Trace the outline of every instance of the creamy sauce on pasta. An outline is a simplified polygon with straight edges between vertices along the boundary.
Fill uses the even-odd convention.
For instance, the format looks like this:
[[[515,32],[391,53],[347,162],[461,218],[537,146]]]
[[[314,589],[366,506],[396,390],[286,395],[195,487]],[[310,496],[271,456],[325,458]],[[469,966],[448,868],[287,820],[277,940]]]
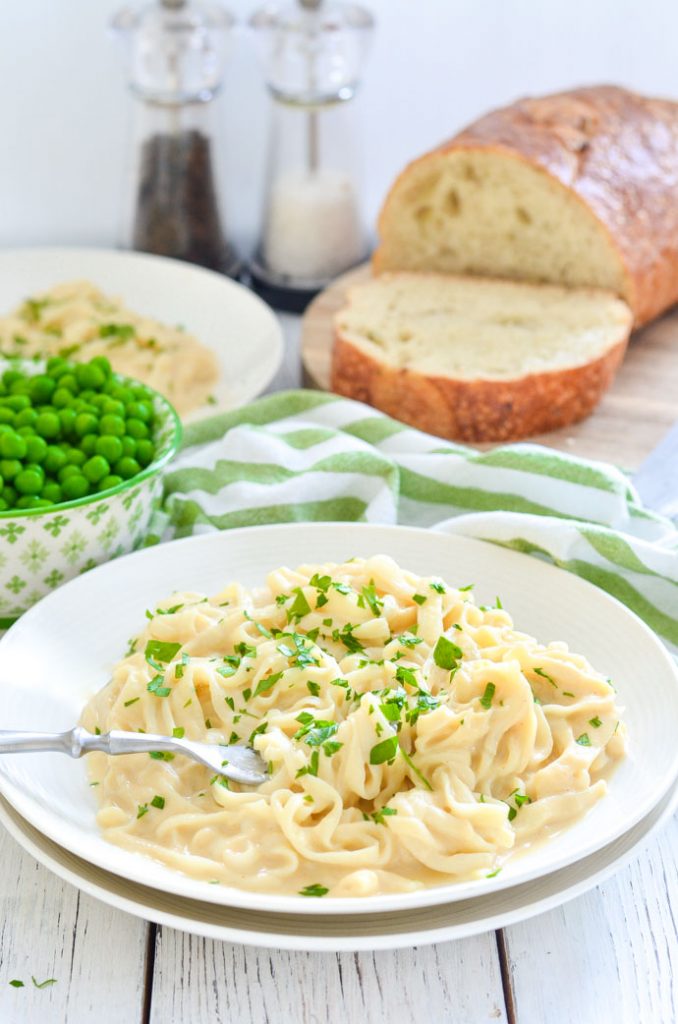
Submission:
[[[341,564],[278,569],[269,575],[265,589],[250,590],[234,582],[212,599],[196,593],[176,593],[155,610],[105,688],[88,703],[81,722],[89,729],[119,729],[181,735],[200,741],[250,744],[270,763],[271,779],[256,789],[227,783],[184,757],[90,755],[90,771],[101,805],[97,819],[106,839],[129,850],[143,852],[194,878],[261,892],[345,896],[401,892],[448,882],[493,876],[509,856],[558,832],[587,812],[606,792],[605,776],[624,752],[624,731],[611,682],[562,642],[544,644],[515,630],[507,610],[475,606],[471,591],[406,571],[385,556]]]
[[[87,361],[98,355],[106,355],[115,371],[143,382],[167,397],[181,414],[205,404],[218,378],[218,367],[215,355],[194,337],[178,327],[171,327],[129,310],[119,300],[105,295],[91,282],[77,281],[62,284],[25,301],[13,312],[0,320],[0,355],[21,357],[61,355],[76,361]]]

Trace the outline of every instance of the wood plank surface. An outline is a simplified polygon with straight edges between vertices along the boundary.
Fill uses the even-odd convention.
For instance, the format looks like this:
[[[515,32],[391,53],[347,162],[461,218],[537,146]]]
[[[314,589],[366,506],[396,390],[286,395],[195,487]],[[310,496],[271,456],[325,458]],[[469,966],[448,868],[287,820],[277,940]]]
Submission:
[[[614,383],[592,415],[580,424],[530,439],[583,457],[608,461],[634,470],[666,432],[678,416],[678,311],[674,311],[632,337],[627,355]],[[310,304],[302,320],[302,355],[305,384],[325,390],[330,390],[330,369],[334,314],[345,304],[346,291],[351,286],[369,279],[371,270],[367,264],[341,277]]]
[[[676,1024],[678,1017],[678,816],[672,821],[629,867],[586,895],[555,910],[504,930],[517,1023],[522,1024],[609,1024]]]
[[[503,995],[497,946],[493,933],[453,943],[392,952],[327,954],[272,951],[219,943],[161,928],[157,939],[150,1024],[175,1024],[208,1021],[212,1024],[385,1024],[499,1024],[508,1021]]]
[[[0,1023],[5,1024],[134,1024],[142,1021],[144,1010],[147,935],[149,927],[144,922],[108,907],[58,879],[26,854],[4,830],[0,828],[0,897],[2,908],[0,923]],[[52,977],[56,982],[41,989],[34,987],[32,975],[39,984]],[[11,980],[24,981],[20,989],[10,985]]]

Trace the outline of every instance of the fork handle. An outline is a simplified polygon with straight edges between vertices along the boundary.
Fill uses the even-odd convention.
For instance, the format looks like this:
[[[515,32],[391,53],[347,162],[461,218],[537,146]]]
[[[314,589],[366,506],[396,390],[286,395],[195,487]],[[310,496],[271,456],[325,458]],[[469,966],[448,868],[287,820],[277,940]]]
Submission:
[[[93,751],[101,751],[111,755],[155,751],[170,751],[177,748],[172,739],[162,736],[115,731],[98,735],[90,733],[81,726],[62,733],[48,733],[0,730],[0,755],[8,753],[41,752],[60,752],[76,758]]]

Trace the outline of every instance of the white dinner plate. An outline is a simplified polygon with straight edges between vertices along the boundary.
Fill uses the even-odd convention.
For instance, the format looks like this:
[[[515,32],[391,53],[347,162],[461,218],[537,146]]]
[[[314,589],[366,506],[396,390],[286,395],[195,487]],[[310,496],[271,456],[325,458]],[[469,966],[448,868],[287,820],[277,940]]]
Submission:
[[[262,582],[268,570],[282,564],[331,561],[385,552],[402,565],[424,575],[436,573],[456,585],[474,582],[478,603],[492,603],[498,593],[519,627],[543,640],[563,639],[614,680],[628,727],[629,753],[611,779],[608,794],[581,820],[552,840],[507,863],[499,876],[397,894],[360,898],[308,900],[296,896],[253,893],[191,879],[147,857],[114,847],[100,836],[95,822],[96,798],[87,781],[84,765],[54,753],[1,757],[0,792],[32,824],[51,839],[98,866],[139,883],[192,899],[280,913],[351,914],[409,909],[486,895],[539,877],[573,863],[614,841],[649,813],[672,786],[678,774],[678,677],[673,661],[653,633],[620,603],[581,579],[526,556],[490,544],[421,529],[341,523],[255,527],[200,536],[139,552],[95,569],[58,589],[27,612],[0,642],[0,676],[4,728],[55,731],[73,726],[90,694],[107,682],[111,668],[144,622],[144,610],[179,589],[217,593],[232,578],[250,585]]]
[[[398,949],[466,938],[523,921],[550,910],[590,890],[627,865],[668,822],[678,808],[677,786],[643,819],[611,844],[558,872],[489,895],[427,907],[384,913],[366,913],[358,916],[279,914],[216,905],[185,898],[139,885],[90,864],[56,844],[35,829],[0,797],[0,822],[28,853],[59,877],[110,906],[155,923],[215,940],[269,948],[316,952],[332,952]]]
[[[202,343],[215,353],[221,375],[213,390],[215,403],[204,406],[184,418],[189,421],[242,405],[254,398],[266,388],[279,368],[284,351],[281,327],[272,310],[249,290],[221,274],[177,260],[141,253],[91,248],[51,248],[0,249],[0,316],[4,316],[26,298],[64,282],[81,279],[89,280],[106,293],[119,298],[133,311],[150,316],[169,325],[181,324]]]

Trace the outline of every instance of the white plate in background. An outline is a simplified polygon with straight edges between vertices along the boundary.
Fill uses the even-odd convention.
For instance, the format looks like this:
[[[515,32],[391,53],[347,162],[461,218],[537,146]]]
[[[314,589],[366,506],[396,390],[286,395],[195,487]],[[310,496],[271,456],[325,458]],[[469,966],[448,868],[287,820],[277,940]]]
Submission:
[[[223,275],[185,262],[143,253],[92,248],[48,248],[0,249],[0,317],[7,315],[25,299],[61,283],[82,279],[91,281],[105,293],[118,298],[133,311],[150,316],[168,325],[181,324],[217,356],[220,374],[213,390],[216,403],[203,406],[184,417],[188,422],[243,405],[257,396],[266,388],[279,368],[284,351],[281,327],[273,311],[248,289]]]
[[[97,804],[83,764],[53,753],[0,757],[0,792],[29,822],[55,842],[97,866],[135,882],[191,899],[277,913],[340,915],[406,910],[469,899],[531,881],[574,863],[616,840],[653,810],[678,777],[678,671],[661,642],[635,615],[607,594],[575,576],[523,555],[478,541],[420,529],[344,523],[304,524],[239,529],[199,536],[142,551],[99,567],[59,588],[28,611],[0,642],[0,685],[3,695],[2,722],[3,728],[59,731],[74,726],[90,694],[107,682],[111,668],[144,623],[144,610],[178,589],[217,593],[232,578],[250,585],[262,582],[267,572],[281,564],[336,561],[380,553],[391,555],[404,567],[424,575],[436,573],[457,586],[474,582],[477,602],[491,603],[498,593],[519,628],[543,640],[564,640],[614,680],[628,727],[629,754],[612,776],[608,794],[583,819],[533,850],[509,861],[497,877],[367,898],[305,900],[297,896],[254,893],[193,880],[149,858],[114,847],[100,836],[95,819]]]

